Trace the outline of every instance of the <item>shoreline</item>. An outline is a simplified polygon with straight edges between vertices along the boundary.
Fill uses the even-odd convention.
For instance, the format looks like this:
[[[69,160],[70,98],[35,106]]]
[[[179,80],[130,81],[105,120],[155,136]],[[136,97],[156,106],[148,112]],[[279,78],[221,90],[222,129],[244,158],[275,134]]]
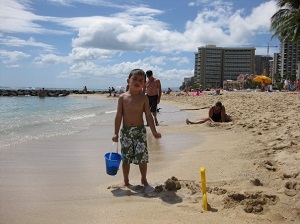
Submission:
[[[175,115],[179,120],[177,124],[157,126],[158,131],[162,133],[162,139],[157,141],[150,136],[149,140],[150,148],[153,158],[149,161],[148,180],[152,188],[148,189],[140,187],[138,167],[133,167],[130,174],[133,188],[120,188],[112,186],[122,181],[120,169],[116,177],[105,177],[110,181],[97,182],[97,174],[99,170],[89,157],[90,150],[81,150],[76,153],[70,152],[70,156],[79,156],[75,161],[86,161],[88,165],[73,164],[79,174],[86,178],[86,182],[78,180],[78,185],[59,185],[55,188],[60,194],[51,199],[45,199],[43,192],[43,186],[51,191],[55,185],[41,185],[39,190],[40,194],[29,195],[27,201],[17,203],[25,206],[27,213],[10,213],[13,208],[1,203],[2,217],[6,214],[12,217],[22,217],[25,223],[173,223],[297,223],[300,219],[300,179],[299,160],[300,116],[298,112],[300,105],[300,99],[296,94],[278,93],[223,93],[219,96],[188,96],[162,95],[162,105],[172,105],[182,109],[207,107],[220,100],[226,108],[228,114],[233,115],[233,122],[217,124],[185,125],[185,119]],[[182,188],[176,191],[154,193],[153,188],[159,185],[163,185],[166,180],[172,176],[179,178]],[[203,211],[200,178],[200,167],[204,167],[206,171],[209,211]],[[83,134],[81,143],[96,147],[103,143],[98,140],[96,135],[92,130]],[[187,110],[188,118],[194,119],[207,116],[208,109]],[[62,170],[60,175],[68,174],[76,175],[75,171],[68,171],[69,165],[64,163],[66,171]],[[100,152],[98,160],[103,161],[103,156]],[[60,191],[60,187],[64,189],[69,189],[69,192]],[[17,189],[21,190],[26,186],[22,185]],[[31,201],[32,197],[41,199]]]

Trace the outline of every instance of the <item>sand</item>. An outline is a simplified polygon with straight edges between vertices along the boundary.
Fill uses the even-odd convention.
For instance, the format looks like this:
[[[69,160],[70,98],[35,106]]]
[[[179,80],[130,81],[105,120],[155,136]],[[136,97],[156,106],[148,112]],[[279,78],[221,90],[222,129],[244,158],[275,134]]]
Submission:
[[[154,139],[148,130],[148,139],[151,158],[148,169],[148,179],[150,186],[142,187],[137,166],[132,166],[130,177],[131,186],[122,188],[117,186],[122,180],[121,169],[115,177],[104,174],[105,163],[98,167],[99,160],[103,161],[103,152],[96,151],[100,143],[108,148],[110,143],[99,137],[99,126],[73,137],[63,137],[48,142],[46,147],[42,147],[46,142],[37,142],[7,151],[2,153],[0,167],[1,181],[0,223],[209,223],[300,223],[300,157],[299,153],[300,123],[300,94],[245,92],[222,92],[221,96],[214,96],[208,93],[204,96],[166,95],[162,97],[162,113],[159,117],[162,123],[157,128],[163,138],[159,140]],[[184,115],[193,120],[207,116],[209,106],[221,100],[227,111],[233,118],[233,122],[217,124],[208,123],[195,125],[186,125]],[[205,168],[208,206],[210,210],[204,211],[202,204],[202,191],[200,179],[200,167]],[[178,106],[182,111],[172,115],[180,120],[174,123],[169,118],[171,114],[163,114],[164,105]],[[59,147],[59,143],[65,145],[53,156],[51,149]],[[30,156],[24,154],[24,149],[31,149]],[[105,137],[111,136],[106,128]],[[34,150],[40,147],[44,148],[43,153],[39,150]],[[190,114],[182,114],[184,110]]]

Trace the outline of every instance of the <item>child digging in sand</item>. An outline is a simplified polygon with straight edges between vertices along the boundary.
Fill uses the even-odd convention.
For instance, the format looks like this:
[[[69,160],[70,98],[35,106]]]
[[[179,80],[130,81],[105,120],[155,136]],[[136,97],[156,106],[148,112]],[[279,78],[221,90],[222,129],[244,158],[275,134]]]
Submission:
[[[123,121],[120,137],[122,158],[122,166],[124,182],[124,186],[130,185],[129,180],[130,163],[139,165],[141,176],[141,182],[144,186],[148,186],[147,177],[147,168],[148,158],[146,127],[144,126],[143,115],[145,112],[146,121],[150,128],[152,133],[155,138],[161,138],[161,134],[157,132],[152,115],[151,115],[148,98],[141,92],[145,84],[146,76],[144,71],[140,69],[135,69],[130,72],[127,82],[129,87],[128,91],[121,95],[118,100],[117,112],[115,119],[115,130],[111,141],[118,142],[121,123]]]

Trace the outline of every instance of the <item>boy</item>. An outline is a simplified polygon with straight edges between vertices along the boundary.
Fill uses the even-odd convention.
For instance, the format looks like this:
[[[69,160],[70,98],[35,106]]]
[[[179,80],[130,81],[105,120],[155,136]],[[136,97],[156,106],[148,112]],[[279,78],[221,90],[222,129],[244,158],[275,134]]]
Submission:
[[[145,72],[140,69],[135,69],[131,71],[127,80],[129,90],[119,97],[117,111],[115,119],[115,131],[112,139],[114,142],[118,142],[118,135],[122,121],[123,119],[123,126],[121,130],[120,143],[121,141],[122,166],[124,181],[124,186],[130,185],[129,180],[130,163],[138,164],[141,175],[141,182],[144,186],[148,186],[147,177],[146,179],[148,158],[147,141],[146,129],[144,125],[143,116],[144,113],[153,135],[156,139],[161,138],[161,134],[157,132],[154,123],[150,110],[148,98],[143,94],[142,90],[145,84],[146,78]]]

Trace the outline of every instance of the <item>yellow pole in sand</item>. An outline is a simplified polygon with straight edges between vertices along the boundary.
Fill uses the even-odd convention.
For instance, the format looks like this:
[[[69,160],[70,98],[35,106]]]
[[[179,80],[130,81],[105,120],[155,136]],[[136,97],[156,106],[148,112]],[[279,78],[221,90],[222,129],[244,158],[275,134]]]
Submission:
[[[203,208],[206,212],[208,210],[207,201],[206,183],[206,181],[205,168],[202,167],[201,169],[200,167],[201,177],[202,190],[203,196]]]

